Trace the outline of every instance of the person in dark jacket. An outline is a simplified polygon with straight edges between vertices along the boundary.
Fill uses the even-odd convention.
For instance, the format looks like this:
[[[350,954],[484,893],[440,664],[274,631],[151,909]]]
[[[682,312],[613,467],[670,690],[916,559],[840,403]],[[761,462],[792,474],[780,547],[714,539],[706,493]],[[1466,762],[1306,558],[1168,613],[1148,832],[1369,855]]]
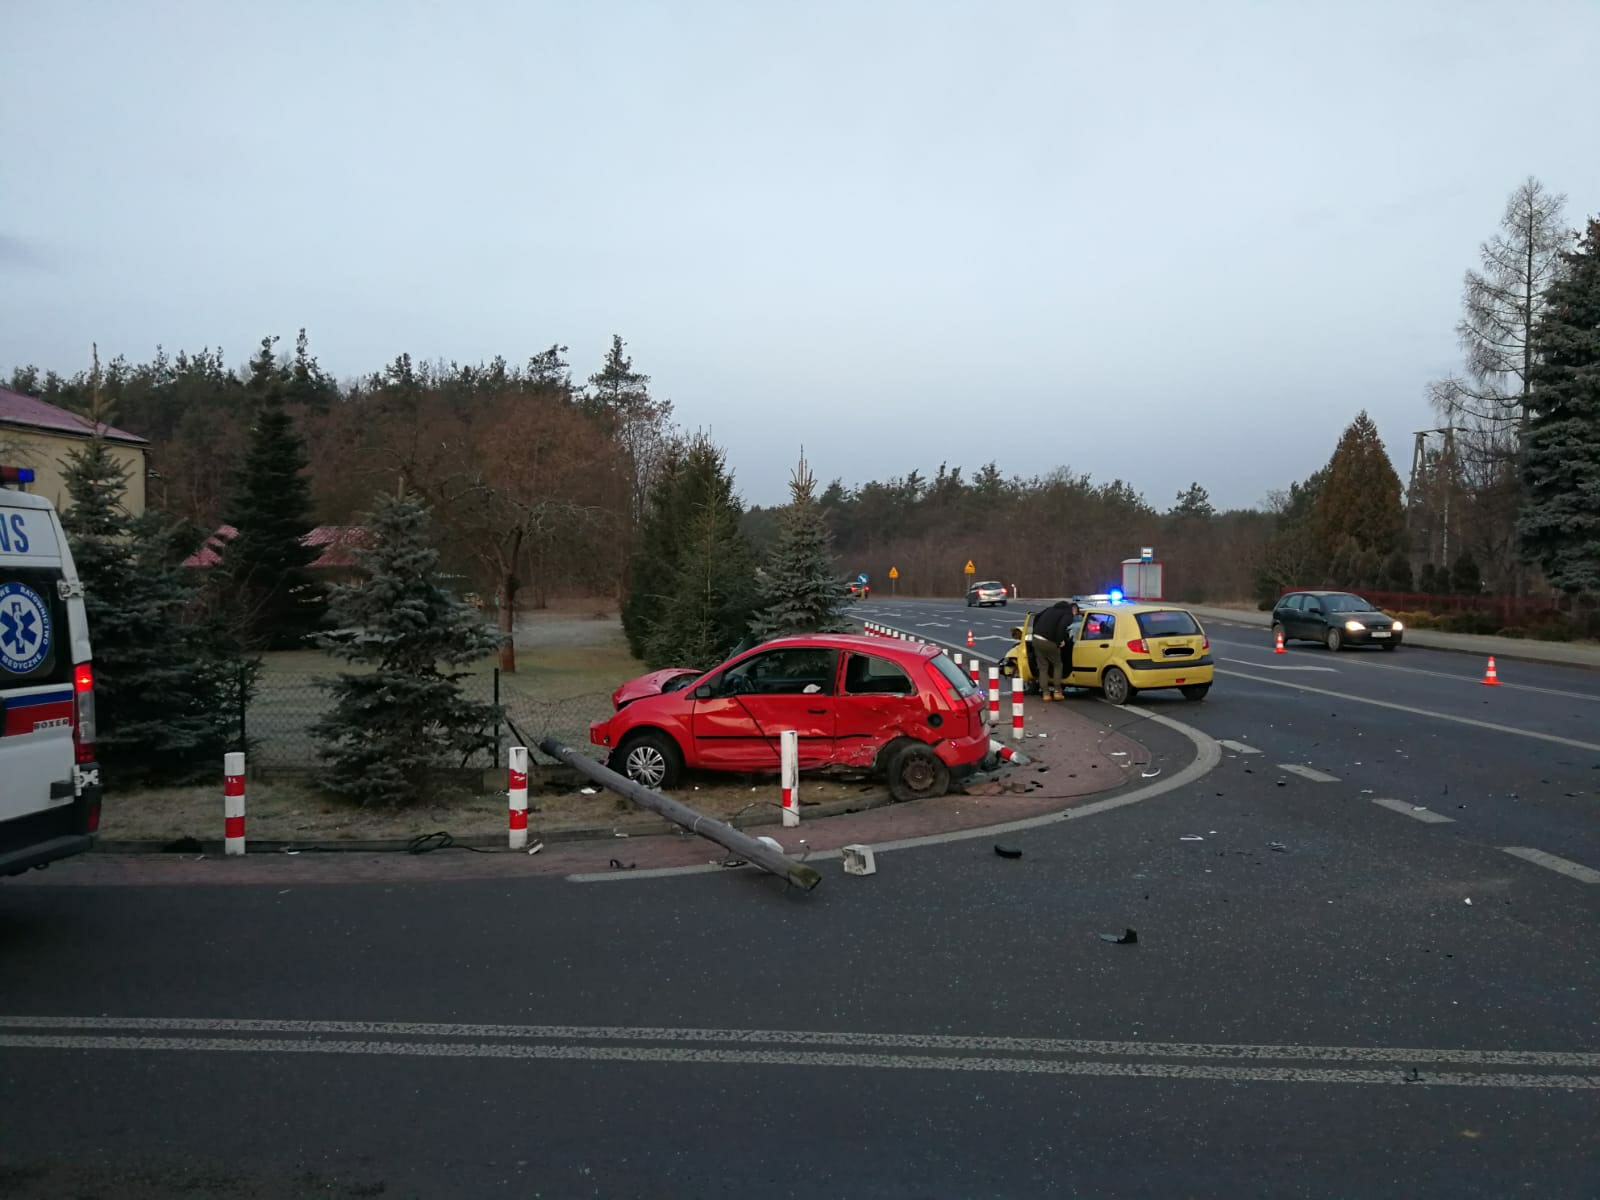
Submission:
[[[1039,679],[1042,698],[1047,701],[1064,700],[1063,685],[1070,666],[1063,669],[1065,663],[1070,664],[1071,630],[1077,615],[1077,607],[1071,600],[1061,600],[1050,606],[1034,618],[1032,625],[1033,645],[1039,665]]]

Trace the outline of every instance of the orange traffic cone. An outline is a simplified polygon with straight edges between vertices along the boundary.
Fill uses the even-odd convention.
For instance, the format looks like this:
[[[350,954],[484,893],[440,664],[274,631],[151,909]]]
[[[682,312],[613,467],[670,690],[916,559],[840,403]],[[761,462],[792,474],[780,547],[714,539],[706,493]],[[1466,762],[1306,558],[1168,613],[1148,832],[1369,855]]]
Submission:
[[[1498,677],[1494,658],[1491,654],[1488,659],[1486,674],[1481,683],[1487,686],[1501,686]]]
[[[1276,633],[1276,642],[1274,654],[1285,654],[1286,650],[1283,633],[1280,628]]]
[[[973,632],[970,628],[967,632],[966,644],[969,648],[975,646],[975,641]]]

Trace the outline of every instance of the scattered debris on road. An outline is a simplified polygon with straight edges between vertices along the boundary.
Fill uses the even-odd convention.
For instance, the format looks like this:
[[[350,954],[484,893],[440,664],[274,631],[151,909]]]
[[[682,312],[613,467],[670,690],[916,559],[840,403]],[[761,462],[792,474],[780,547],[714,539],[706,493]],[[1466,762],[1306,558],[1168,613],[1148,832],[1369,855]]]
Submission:
[[[1101,932],[1096,935],[1100,940],[1114,944],[1136,944],[1138,940],[1137,931],[1129,926],[1120,934]]]
[[[1020,849],[1009,847],[996,843],[994,846],[994,853],[998,856],[1009,859],[1017,859],[1023,856]]]

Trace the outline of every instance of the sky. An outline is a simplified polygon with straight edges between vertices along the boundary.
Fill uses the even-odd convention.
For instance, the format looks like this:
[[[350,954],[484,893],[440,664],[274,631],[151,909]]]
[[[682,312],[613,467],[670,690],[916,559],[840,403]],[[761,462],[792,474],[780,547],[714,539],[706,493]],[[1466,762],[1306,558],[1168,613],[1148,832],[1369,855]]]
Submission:
[[[0,374],[24,362],[69,373],[87,366],[91,341],[104,356],[220,346],[241,366],[263,334],[308,329],[313,351],[341,379],[375,370],[398,354],[472,362],[567,344],[575,375],[588,376],[617,332],[685,429],[707,429],[725,448],[747,502],[780,503],[801,445],[819,477],[847,483],[996,461],[1006,474],[1030,476],[1059,468],[1130,482],[1160,508],[1196,479],[1219,507],[1248,506],[1322,465],[1356,411],[1372,413],[1404,478],[1413,431],[1432,426],[1425,383],[1457,368],[1460,282],[1517,184],[1531,174],[1568,199],[1569,223],[1600,214],[1600,160],[1591,119],[1600,108],[1600,3],[1086,3],[813,2],[805,4],[343,0],[339,3],[0,0]]]

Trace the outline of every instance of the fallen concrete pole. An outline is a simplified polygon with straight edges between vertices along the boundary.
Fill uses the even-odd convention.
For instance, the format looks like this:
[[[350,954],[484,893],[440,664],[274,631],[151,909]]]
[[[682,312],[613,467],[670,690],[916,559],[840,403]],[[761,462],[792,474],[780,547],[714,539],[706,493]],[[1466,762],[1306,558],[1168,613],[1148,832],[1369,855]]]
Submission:
[[[544,753],[576,770],[601,786],[669,820],[691,832],[716,842],[737,856],[807,891],[821,883],[821,874],[814,868],[795,861],[728,824],[698,813],[683,804],[634,782],[551,738],[546,738],[537,743]]]

